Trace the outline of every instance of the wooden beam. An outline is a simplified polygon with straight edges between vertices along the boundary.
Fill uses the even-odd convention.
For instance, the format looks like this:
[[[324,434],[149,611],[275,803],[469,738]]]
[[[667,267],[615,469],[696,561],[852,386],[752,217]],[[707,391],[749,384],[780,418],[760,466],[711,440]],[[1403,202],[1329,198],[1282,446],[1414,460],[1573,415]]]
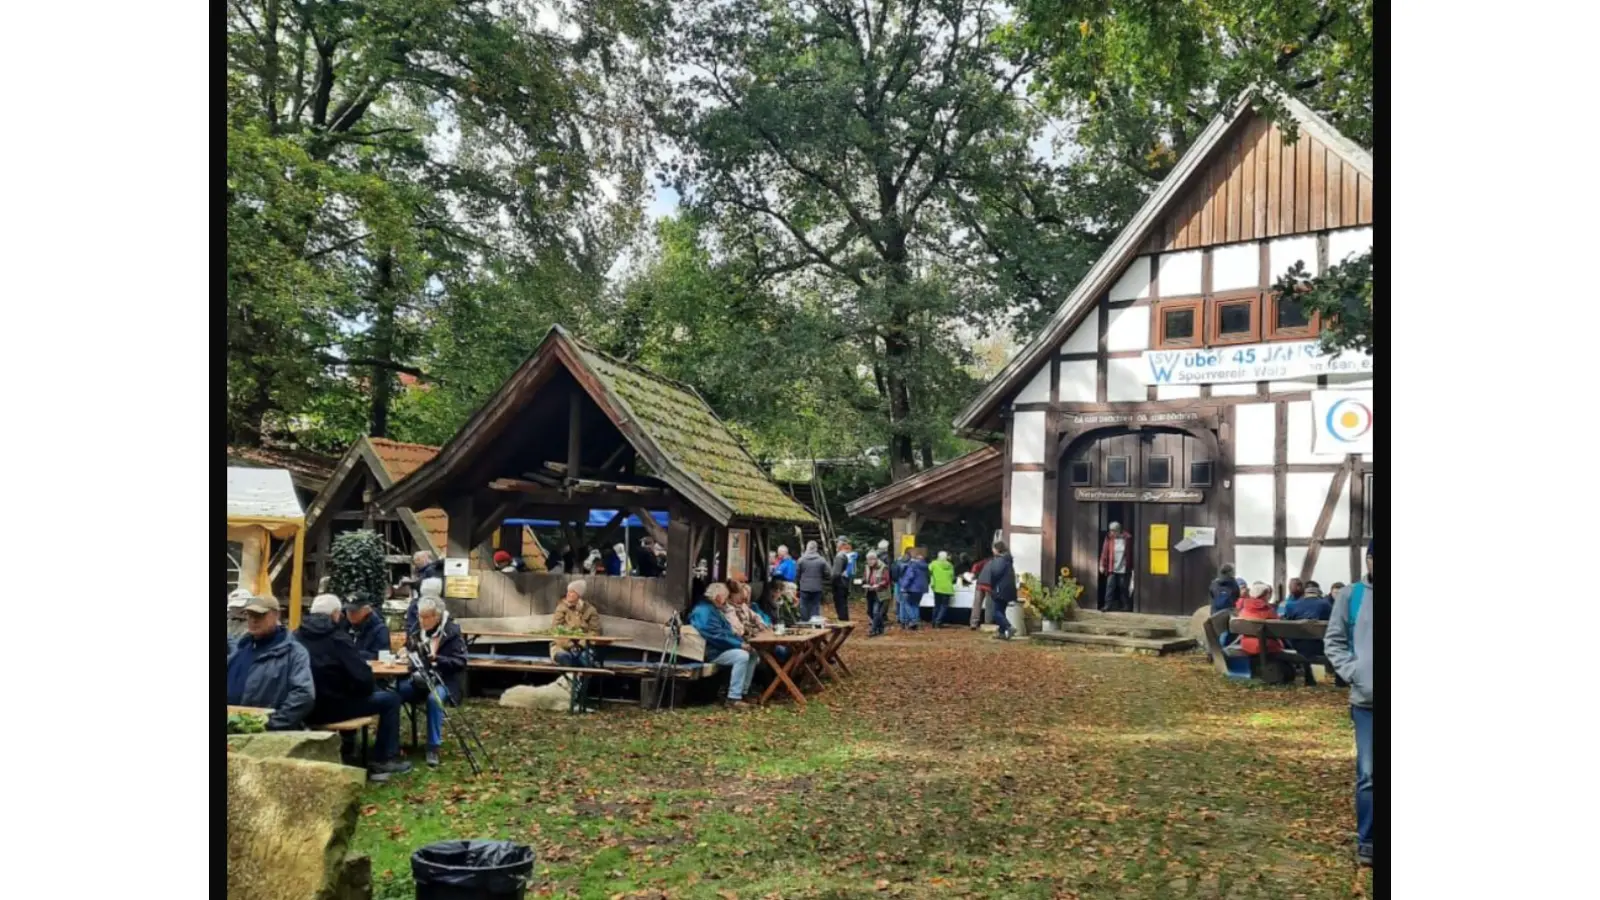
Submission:
[[[617,531],[621,529],[624,522],[629,514],[628,510],[624,508],[617,511],[612,518],[597,534],[595,541],[595,546],[603,551]]]
[[[1315,568],[1324,541],[1341,496],[1345,490],[1351,468],[1348,458],[1346,464],[1333,476],[1325,502],[1314,529],[1302,566],[1299,576],[1303,581],[1310,578]]]
[[[474,514],[474,503],[471,495],[461,495],[451,500],[444,508],[448,517],[446,556],[453,558],[467,558],[472,547],[477,541],[473,541],[473,533],[478,523]]]
[[[569,395],[568,439],[566,478],[575,480],[581,477],[580,465],[581,451],[582,403],[582,393],[575,389]]]
[[[483,543],[499,528],[504,519],[511,516],[514,511],[527,502],[520,495],[502,500],[498,503],[476,523],[471,533],[471,544],[475,547]]]
[[[667,551],[666,598],[677,610],[685,607],[692,589],[693,580],[691,556],[692,540],[691,528],[681,506],[671,509],[666,538]]]
[[[671,543],[668,538],[669,531],[663,528],[653,519],[648,510],[641,506],[629,506],[625,508],[640,519],[642,526],[654,541],[667,543],[670,551]],[[674,516],[669,519],[669,528],[671,520],[678,517]]]

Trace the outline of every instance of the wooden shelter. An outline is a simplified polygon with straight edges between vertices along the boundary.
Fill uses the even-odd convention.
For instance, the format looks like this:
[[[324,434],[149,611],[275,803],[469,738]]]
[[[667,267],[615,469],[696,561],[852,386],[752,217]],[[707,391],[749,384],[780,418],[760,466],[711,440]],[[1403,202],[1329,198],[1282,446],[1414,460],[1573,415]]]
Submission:
[[[464,559],[509,517],[583,521],[590,509],[616,509],[614,520],[596,537],[593,546],[604,547],[630,512],[637,515],[668,549],[664,578],[591,576],[589,597],[602,614],[660,624],[690,604],[695,561],[720,561],[720,575],[735,571],[759,582],[764,574],[765,530],[815,523],[810,513],[781,491],[693,388],[596,351],[555,325],[534,353],[434,457],[376,498],[378,510],[442,508],[446,514],[446,557]],[[568,577],[525,572],[511,575],[480,569],[479,598],[462,603],[460,615],[499,619],[550,613]],[[670,518],[665,529],[656,526],[648,510],[665,510]]]
[[[892,521],[892,546],[898,548],[903,534],[920,534],[923,523],[930,521],[953,521],[971,516],[991,519],[999,523],[1004,463],[1003,448],[987,446],[915,474],[848,503],[845,510],[849,516]]]
[[[240,580],[259,596],[270,592],[270,581],[267,574],[272,542],[276,540],[292,545],[288,607],[290,629],[298,627],[301,613],[302,574],[305,521],[289,472],[281,469],[230,467],[228,471],[226,506],[227,541],[240,545],[242,561]]]

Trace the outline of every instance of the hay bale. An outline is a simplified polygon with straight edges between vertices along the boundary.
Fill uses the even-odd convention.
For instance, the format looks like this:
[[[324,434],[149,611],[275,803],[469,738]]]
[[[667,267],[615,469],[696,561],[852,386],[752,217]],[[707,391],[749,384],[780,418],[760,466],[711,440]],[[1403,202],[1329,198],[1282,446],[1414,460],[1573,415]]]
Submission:
[[[236,752],[227,754],[227,896],[233,900],[322,900],[335,896],[343,879],[348,845],[359,816],[359,798],[366,779],[361,769],[321,762],[287,758],[257,758]]]

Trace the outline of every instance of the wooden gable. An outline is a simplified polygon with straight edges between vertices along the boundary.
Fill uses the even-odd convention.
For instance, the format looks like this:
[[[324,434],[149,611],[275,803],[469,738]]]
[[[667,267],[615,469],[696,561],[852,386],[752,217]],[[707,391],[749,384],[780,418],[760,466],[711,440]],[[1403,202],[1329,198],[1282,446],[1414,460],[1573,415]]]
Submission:
[[[1154,253],[1373,224],[1373,182],[1334,149],[1301,128],[1296,142],[1288,143],[1280,126],[1253,112],[1246,112],[1233,124],[1228,135],[1214,148],[1170,210],[1153,228],[1141,252]]]

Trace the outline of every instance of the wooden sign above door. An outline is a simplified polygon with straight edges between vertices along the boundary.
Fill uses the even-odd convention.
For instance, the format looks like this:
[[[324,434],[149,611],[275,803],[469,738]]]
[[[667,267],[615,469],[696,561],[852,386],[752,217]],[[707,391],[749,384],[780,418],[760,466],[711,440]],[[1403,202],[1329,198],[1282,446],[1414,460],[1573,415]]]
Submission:
[[[1200,490],[1184,489],[1095,488],[1082,487],[1074,489],[1074,500],[1092,502],[1176,503],[1185,504],[1196,504],[1204,502],[1204,492]]]

